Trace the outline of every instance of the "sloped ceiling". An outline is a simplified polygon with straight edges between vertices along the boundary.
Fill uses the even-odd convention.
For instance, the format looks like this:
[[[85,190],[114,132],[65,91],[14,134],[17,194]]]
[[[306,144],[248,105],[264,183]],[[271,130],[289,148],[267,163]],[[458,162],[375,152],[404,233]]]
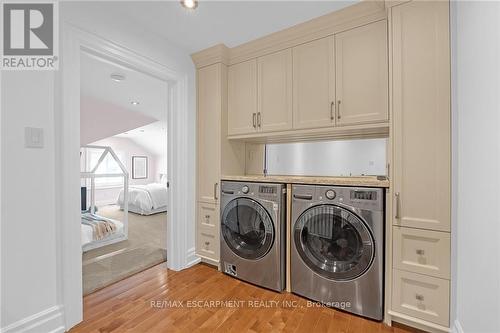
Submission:
[[[83,145],[109,137],[160,121],[166,122],[167,116],[167,94],[168,84],[156,78],[86,53],[82,53],[81,62],[81,110],[80,114],[81,120],[81,144]],[[113,81],[110,76],[117,73],[123,75],[125,79],[120,82]],[[139,105],[132,105],[132,101],[138,101]]]

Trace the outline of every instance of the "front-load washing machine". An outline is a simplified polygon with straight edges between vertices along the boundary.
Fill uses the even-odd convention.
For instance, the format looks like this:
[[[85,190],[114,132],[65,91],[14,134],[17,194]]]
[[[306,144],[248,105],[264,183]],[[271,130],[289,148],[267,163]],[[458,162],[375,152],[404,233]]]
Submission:
[[[369,188],[326,186],[292,185],[292,196],[291,288],[292,292],[329,306],[377,320],[383,320],[384,248],[384,188]]]
[[[285,284],[285,247],[286,225],[285,221],[286,211],[286,186],[282,184],[221,181],[221,246],[220,250],[221,268],[224,273],[259,286],[278,291],[283,291]]]

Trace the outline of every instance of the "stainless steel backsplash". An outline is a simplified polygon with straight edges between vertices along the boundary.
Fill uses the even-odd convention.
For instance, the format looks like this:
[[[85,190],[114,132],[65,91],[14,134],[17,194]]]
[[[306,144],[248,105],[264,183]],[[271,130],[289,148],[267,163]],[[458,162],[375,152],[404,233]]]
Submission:
[[[338,176],[382,175],[387,176],[387,138],[380,139],[365,139],[334,141],[307,142],[297,143],[270,144],[266,145],[266,166],[267,174],[272,175]]]

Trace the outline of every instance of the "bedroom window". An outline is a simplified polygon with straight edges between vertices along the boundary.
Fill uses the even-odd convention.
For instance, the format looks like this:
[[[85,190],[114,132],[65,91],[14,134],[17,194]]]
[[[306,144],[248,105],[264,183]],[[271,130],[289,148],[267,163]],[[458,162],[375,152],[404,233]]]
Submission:
[[[121,170],[117,163],[114,160],[111,155],[108,154],[102,162],[96,171],[97,174],[120,174]],[[96,188],[97,187],[118,186],[123,184],[123,179],[119,177],[99,177],[95,179]],[[97,163],[102,154],[102,150],[96,149],[87,149],[87,169],[91,170]],[[115,151],[116,154],[121,161],[123,161],[123,152]]]

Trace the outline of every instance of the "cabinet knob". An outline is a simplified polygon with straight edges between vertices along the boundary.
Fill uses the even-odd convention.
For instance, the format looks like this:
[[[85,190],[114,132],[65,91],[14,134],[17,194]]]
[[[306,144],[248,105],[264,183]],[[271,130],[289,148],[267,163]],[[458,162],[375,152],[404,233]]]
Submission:
[[[425,253],[426,252],[422,249],[417,249],[416,252],[416,254],[420,255],[424,255]]]
[[[415,297],[418,301],[422,301],[424,300],[424,296],[420,294],[416,294]]]
[[[211,243],[209,241],[205,241],[205,245],[207,246]]]
[[[205,218],[208,219],[210,218],[210,215],[205,215]]]

